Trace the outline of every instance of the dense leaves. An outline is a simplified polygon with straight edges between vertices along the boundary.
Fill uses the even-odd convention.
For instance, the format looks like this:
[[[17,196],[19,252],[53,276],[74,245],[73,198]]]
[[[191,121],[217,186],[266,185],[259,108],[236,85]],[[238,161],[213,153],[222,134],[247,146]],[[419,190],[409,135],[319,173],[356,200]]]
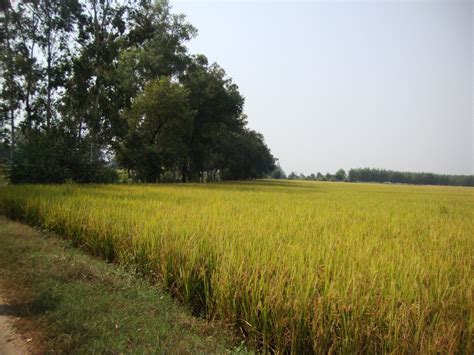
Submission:
[[[360,168],[358,169],[351,169],[349,172],[349,180],[355,182],[359,181],[361,182],[400,183],[422,185],[449,185],[474,186],[474,176],[452,175],[444,175],[429,173],[425,173],[403,172],[387,170],[364,168]]]
[[[171,82],[169,78],[165,77],[159,80],[152,81],[146,85],[144,92],[135,99],[130,109],[126,110],[125,116],[128,122],[127,134],[117,149],[119,162],[128,169],[133,170],[137,179],[146,182],[159,182],[162,172],[175,169],[177,164],[183,164],[188,158],[188,152],[186,143],[189,139],[191,127],[191,111],[189,107],[187,90],[180,84]]]
[[[2,76],[2,88],[0,92],[1,134],[1,156],[8,159],[11,182],[59,182],[67,180],[82,182],[107,181],[113,178],[115,168],[123,168],[133,180],[151,182],[163,180],[202,181],[213,179],[245,179],[263,177],[275,168],[275,160],[260,134],[248,129],[243,109],[244,99],[235,85],[218,64],[209,64],[204,55],[190,56],[185,45],[198,31],[181,15],[173,14],[167,1],[148,0],[125,2],[106,0],[71,0],[56,2],[48,0],[24,0],[16,2],[2,1],[2,18],[0,69]]]
[[[287,177],[290,179],[297,179],[323,181],[338,181],[361,182],[392,183],[423,185],[442,185],[465,186],[474,186],[474,175],[445,175],[429,173],[402,172],[389,170],[365,168],[358,168],[356,169],[350,169],[347,174],[343,169],[339,169],[334,175],[329,173],[324,175],[319,172],[316,174],[311,174],[307,176],[293,172]]]

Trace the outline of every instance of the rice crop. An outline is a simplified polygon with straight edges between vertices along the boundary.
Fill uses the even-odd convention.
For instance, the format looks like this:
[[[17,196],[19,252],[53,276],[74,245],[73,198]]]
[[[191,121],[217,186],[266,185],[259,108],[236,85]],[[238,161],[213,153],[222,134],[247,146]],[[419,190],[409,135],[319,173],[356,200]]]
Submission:
[[[473,353],[474,323],[474,188],[279,181],[168,185],[21,185],[0,187],[0,213],[55,232],[70,239],[110,261],[128,265],[161,282],[170,292],[200,315],[224,320],[236,327],[254,347],[264,352],[293,353],[361,352],[366,353]]]

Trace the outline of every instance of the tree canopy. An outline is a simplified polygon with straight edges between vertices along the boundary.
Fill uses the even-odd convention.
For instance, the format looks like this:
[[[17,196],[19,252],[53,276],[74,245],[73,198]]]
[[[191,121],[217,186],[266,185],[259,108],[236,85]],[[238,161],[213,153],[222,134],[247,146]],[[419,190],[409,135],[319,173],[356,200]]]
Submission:
[[[380,169],[362,168],[350,169],[348,177],[349,181],[354,182],[368,182],[391,183],[398,183],[422,185],[447,185],[470,186],[474,186],[474,175],[445,175],[430,173],[424,173],[404,172]]]
[[[71,180],[81,182],[112,181],[117,167],[126,170],[130,178],[137,181],[154,182],[163,180],[198,181],[213,179],[249,179],[263,177],[274,171],[276,160],[265,143],[263,135],[247,128],[247,116],[243,113],[244,99],[238,87],[217,63],[210,64],[204,55],[190,55],[185,44],[198,33],[183,15],[173,14],[167,1],[146,0],[127,2],[107,0],[70,0],[55,2],[44,0],[2,1],[1,13],[0,54],[1,87],[0,92],[0,157],[8,162],[10,181],[15,182],[60,182]]]

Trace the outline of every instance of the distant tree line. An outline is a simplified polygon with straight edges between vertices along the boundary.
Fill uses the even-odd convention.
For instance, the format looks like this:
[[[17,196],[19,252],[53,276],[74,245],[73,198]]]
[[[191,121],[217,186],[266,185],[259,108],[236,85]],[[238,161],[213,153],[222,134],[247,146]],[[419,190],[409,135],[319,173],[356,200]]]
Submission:
[[[315,175],[314,173],[307,175],[291,172],[288,176],[279,174],[272,173],[271,177],[276,178],[280,178],[292,180],[299,180],[353,182],[397,183],[404,184],[427,185],[437,185],[470,186],[474,186],[474,175],[445,175],[430,173],[425,173],[403,172],[389,170],[365,168],[358,168],[356,169],[350,169],[348,173],[343,169],[340,169],[334,174],[327,173],[323,174],[319,172]]]
[[[352,182],[368,182],[391,183],[397,183],[423,185],[444,185],[467,186],[474,186],[474,175],[445,175],[430,173],[425,173],[403,172],[388,170],[364,168],[359,168],[357,169],[350,169],[348,176],[348,180]]]
[[[329,173],[323,174],[319,172],[316,174],[312,173],[308,175],[305,175],[301,173],[299,174],[295,172],[291,172],[288,176],[287,178],[290,180],[300,180],[323,181],[338,181],[342,182],[347,180],[347,175],[344,169],[339,169],[335,174],[331,174]]]
[[[24,0],[14,1],[2,0],[0,4],[1,31],[0,36],[0,159],[6,161],[11,182],[62,182],[68,180],[83,182],[115,181],[118,167],[134,180],[144,182],[171,181],[197,181],[217,179],[248,179],[266,176],[275,169],[275,160],[261,134],[248,128],[246,116],[243,112],[244,99],[235,84],[217,64],[210,64],[204,55],[189,55],[185,43],[198,33],[184,16],[173,14],[167,1],[138,0],[134,1],[90,0]]]

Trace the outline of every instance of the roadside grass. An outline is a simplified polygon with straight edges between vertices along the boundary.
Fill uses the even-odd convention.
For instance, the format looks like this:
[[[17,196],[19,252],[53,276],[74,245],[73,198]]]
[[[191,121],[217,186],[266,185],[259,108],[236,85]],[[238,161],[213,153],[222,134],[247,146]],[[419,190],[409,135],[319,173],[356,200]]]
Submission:
[[[57,353],[227,353],[244,352],[243,346],[235,347],[238,341],[224,326],[193,317],[188,310],[179,304],[157,286],[152,286],[144,279],[133,275],[119,266],[108,264],[101,260],[94,259],[74,247],[68,242],[7,219],[0,216],[0,281],[9,301],[15,305],[16,315],[20,319],[27,319],[29,327],[40,329],[41,339],[35,339],[38,352]]]

